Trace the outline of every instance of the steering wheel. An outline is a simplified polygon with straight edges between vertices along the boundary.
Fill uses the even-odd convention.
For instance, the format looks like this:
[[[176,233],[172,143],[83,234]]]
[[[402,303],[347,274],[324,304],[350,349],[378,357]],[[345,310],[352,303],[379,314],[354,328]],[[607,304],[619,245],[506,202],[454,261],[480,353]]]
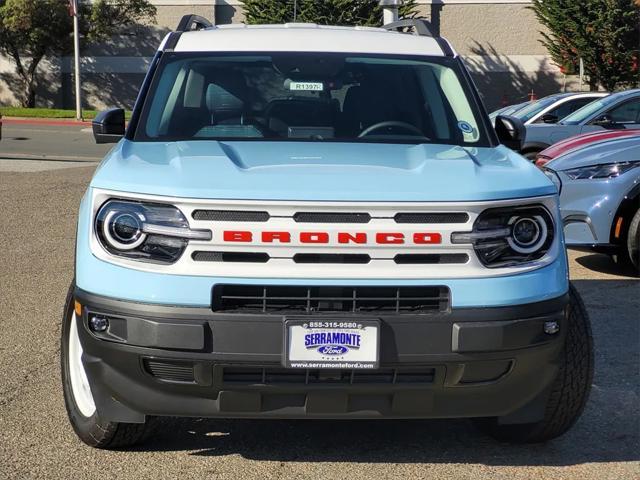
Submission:
[[[417,136],[424,137],[424,134],[418,128],[413,125],[406,122],[400,121],[385,121],[374,124],[368,127],[359,134],[357,138],[361,138],[369,135],[373,132],[385,128],[395,127],[403,129],[417,135]]]

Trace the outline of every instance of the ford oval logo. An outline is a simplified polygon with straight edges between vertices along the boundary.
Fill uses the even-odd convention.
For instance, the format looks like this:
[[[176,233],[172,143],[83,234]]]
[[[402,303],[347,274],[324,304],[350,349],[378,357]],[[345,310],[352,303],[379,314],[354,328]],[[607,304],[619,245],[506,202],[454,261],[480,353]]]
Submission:
[[[345,346],[337,345],[323,345],[316,350],[321,354],[326,355],[342,355],[347,353],[349,349]]]

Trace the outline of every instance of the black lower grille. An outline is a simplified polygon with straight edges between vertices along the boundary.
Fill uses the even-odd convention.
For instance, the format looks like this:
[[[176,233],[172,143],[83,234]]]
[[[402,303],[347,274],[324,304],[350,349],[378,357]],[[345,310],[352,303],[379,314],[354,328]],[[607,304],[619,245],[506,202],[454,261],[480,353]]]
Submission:
[[[367,314],[373,313],[386,314],[428,314],[448,311],[450,304],[450,293],[448,288],[440,286],[398,287],[328,286],[295,286],[218,284],[213,287],[212,307],[214,311],[231,311],[251,313],[280,313],[329,314],[341,312]]]
[[[269,368],[235,367],[224,367],[223,372],[223,383],[229,385],[258,385],[281,384],[345,384],[349,385],[356,384],[428,384],[433,383],[436,369],[428,367],[396,368],[390,368],[373,371],[347,370],[317,370]]]
[[[464,264],[468,262],[469,258],[467,254],[399,254],[394,257],[395,264]]]
[[[371,218],[370,214],[366,213],[352,213],[330,212],[297,212],[293,217],[294,221],[298,223],[366,223],[370,222]]]
[[[195,383],[194,370],[193,362],[180,362],[148,359],[144,359],[143,364],[146,371],[151,375],[159,379],[172,382],[189,383]]]
[[[265,263],[269,261],[270,257],[267,253],[253,252],[233,252],[211,251],[194,251],[192,254],[192,260],[199,262],[225,262],[248,263]]]
[[[298,254],[294,255],[293,260],[296,263],[300,263],[305,264],[309,263],[326,264],[368,264],[371,259],[369,255],[365,254],[316,254],[311,253],[307,254]]]
[[[239,222],[267,222],[270,218],[269,212],[263,211],[245,211],[223,210],[194,210],[192,216],[195,220],[214,221],[219,221],[230,222],[234,221]]]
[[[436,223],[440,224],[445,223],[466,223],[469,219],[469,215],[464,212],[417,212],[415,213],[397,213],[394,217],[396,223],[409,224],[423,224]]]

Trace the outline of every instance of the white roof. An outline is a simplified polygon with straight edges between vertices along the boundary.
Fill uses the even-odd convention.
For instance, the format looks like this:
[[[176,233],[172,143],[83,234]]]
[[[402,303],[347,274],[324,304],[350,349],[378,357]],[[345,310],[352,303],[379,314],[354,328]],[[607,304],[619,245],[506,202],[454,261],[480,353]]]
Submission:
[[[443,50],[434,38],[390,31],[381,28],[322,26],[310,24],[260,25],[233,24],[220,26],[209,29],[182,33],[174,51],[181,52],[325,52],[352,53],[393,54],[444,56]],[[166,37],[159,48],[163,49]]]

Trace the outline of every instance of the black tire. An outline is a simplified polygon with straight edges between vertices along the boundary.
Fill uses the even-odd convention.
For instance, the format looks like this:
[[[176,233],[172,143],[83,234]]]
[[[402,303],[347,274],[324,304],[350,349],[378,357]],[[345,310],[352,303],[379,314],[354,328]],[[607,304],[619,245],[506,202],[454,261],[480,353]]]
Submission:
[[[589,396],[593,378],[594,361],[593,342],[588,314],[581,297],[572,284],[570,290],[570,301],[568,321],[568,330],[562,355],[558,375],[555,380],[546,406],[544,419],[537,423],[500,425],[497,418],[476,419],[475,422],[479,429],[498,440],[514,443],[536,443],[549,441],[567,432],[575,423],[583,412]]]
[[[532,162],[535,162],[537,155],[541,152],[539,151],[529,151],[522,154],[525,158]]]
[[[69,355],[69,337],[74,307],[74,300],[73,293],[74,285],[72,284],[66,298],[62,320],[61,337],[61,375],[65,404],[69,420],[77,436],[86,444],[92,447],[104,449],[116,449],[130,447],[142,441],[147,431],[148,423],[136,424],[112,422],[106,421],[100,418],[99,412],[95,411],[91,416],[85,416],[79,409],[74,396],[70,378]]]
[[[640,275],[640,209],[635,212],[635,213],[630,222],[626,238],[626,242],[623,246],[623,250],[620,256],[624,263],[633,269],[636,275]]]

